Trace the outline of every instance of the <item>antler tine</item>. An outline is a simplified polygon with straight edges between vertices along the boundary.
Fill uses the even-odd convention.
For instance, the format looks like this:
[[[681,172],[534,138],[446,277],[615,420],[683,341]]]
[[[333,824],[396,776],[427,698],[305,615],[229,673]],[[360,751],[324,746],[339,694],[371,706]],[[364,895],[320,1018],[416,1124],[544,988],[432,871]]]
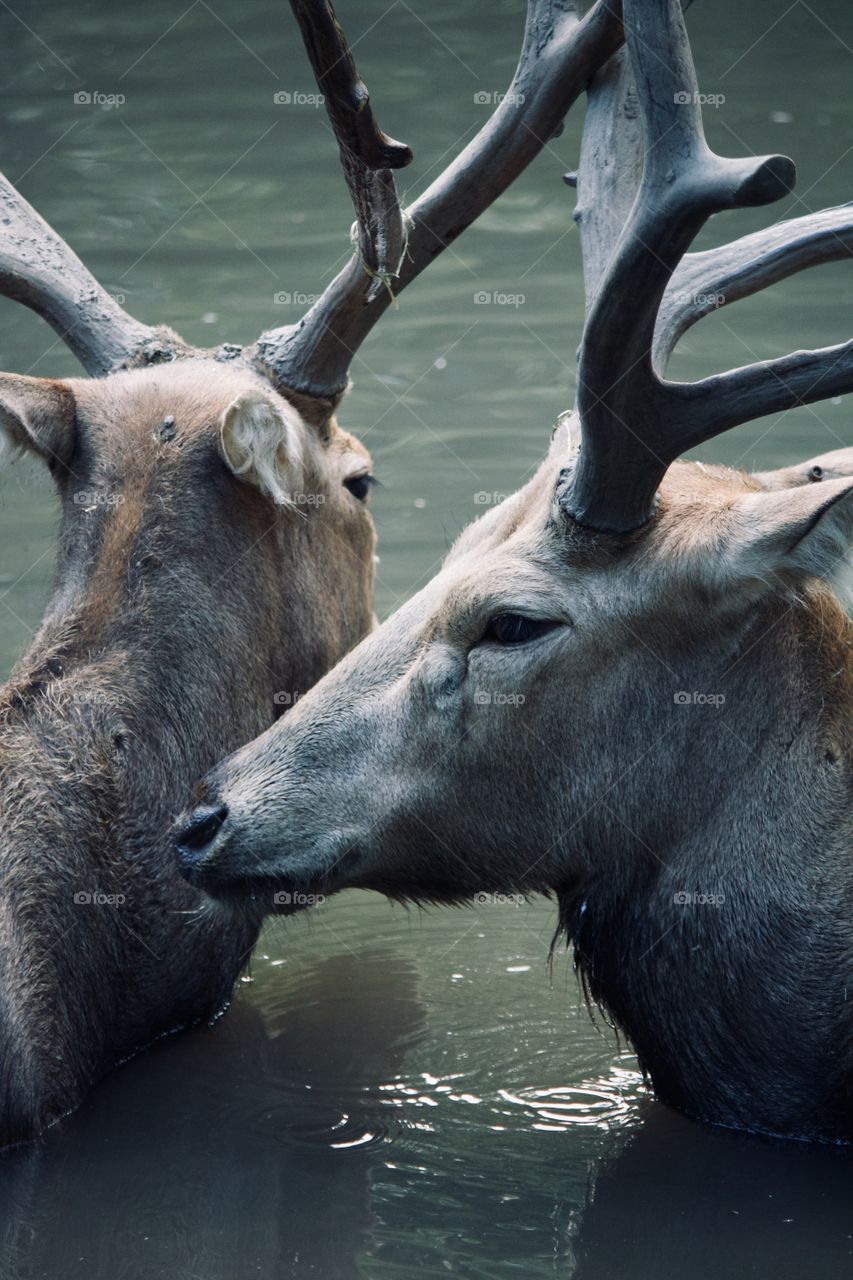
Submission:
[[[704,316],[722,307],[758,292],[809,267],[853,257],[853,202],[842,205],[781,222],[713,249],[685,255],[667,287],[657,319],[653,351],[653,366],[662,371],[681,336]]]
[[[149,327],[133,319],[96,281],[76,255],[5,178],[0,174],[0,219],[3,223],[0,244],[0,293],[29,307],[49,323],[91,375],[98,376],[137,361],[157,359],[178,338],[168,330]]]
[[[578,401],[582,440],[581,452],[561,496],[566,511],[581,524],[622,533],[645,523],[653,512],[657,487],[670,462],[683,450],[729,425],[711,426],[705,413],[702,432],[685,428],[686,398],[695,409],[695,397],[679,395],[658,376],[651,359],[656,314],[671,276],[698,231],[711,214],[725,209],[766,204],[790,192],[795,176],[793,162],[782,156],[728,160],[713,153],[704,139],[696,80],[679,0],[625,0],[625,36],[637,89],[644,144],[643,176],[631,214],[593,304],[581,346]]]
[[[371,109],[367,88],[359,77],[352,53],[329,0],[290,0],[319,87],[324,95],[326,108],[341,148],[344,165],[352,157],[371,170],[404,168],[413,158],[411,149],[405,144],[391,139],[380,130]]]
[[[567,112],[596,70],[622,43],[621,8],[617,0],[598,0],[580,22],[568,0],[529,0],[524,38],[517,69],[506,96],[474,139],[403,215],[406,230],[404,251],[395,262],[396,244],[385,260],[396,269],[386,274],[387,287],[377,287],[376,275],[365,270],[366,256],[359,250],[298,324],[264,332],[255,347],[255,361],[286,387],[334,402],[346,388],[349,367],[356,351],[395,295],[414,279],[502,193],[558,131]],[[316,7],[305,0],[309,15]]]
[[[326,108],[339,148],[343,170],[356,212],[357,254],[372,283],[367,295],[382,289],[396,276],[405,244],[404,228],[392,171],[407,166],[414,157],[409,147],[386,136],[376,124],[366,87],[360,78],[349,46],[329,0],[291,0],[291,7],[299,25],[317,84],[324,96]]]

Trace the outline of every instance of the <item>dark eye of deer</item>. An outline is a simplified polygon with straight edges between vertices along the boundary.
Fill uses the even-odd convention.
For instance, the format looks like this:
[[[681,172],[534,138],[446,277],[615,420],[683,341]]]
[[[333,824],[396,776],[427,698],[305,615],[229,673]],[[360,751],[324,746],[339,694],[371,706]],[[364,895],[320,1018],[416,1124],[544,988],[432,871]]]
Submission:
[[[521,645],[537,639],[561,624],[553,620],[531,618],[520,614],[507,613],[495,616],[489,623],[483,636],[483,641],[506,645]]]
[[[375,482],[375,478],[371,474],[367,473],[359,476],[352,477],[344,481],[344,485],[355,498],[362,502],[366,502],[371,489]]]
[[[815,464],[810,470],[808,474],[809,476],[809,480],[813,482],[817,482],[823,479],[824,473],[823,468],[819,465]]]

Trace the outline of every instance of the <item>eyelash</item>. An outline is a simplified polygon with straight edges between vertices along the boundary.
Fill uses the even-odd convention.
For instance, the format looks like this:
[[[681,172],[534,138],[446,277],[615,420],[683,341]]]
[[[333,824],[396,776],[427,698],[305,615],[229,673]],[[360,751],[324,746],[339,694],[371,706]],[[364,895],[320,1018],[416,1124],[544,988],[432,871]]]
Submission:
[[[496,615],[491,619],[482,637],[482,642],[494,643],[503,647],[523,645],[537,639],[561,624],[553,619],[537,619],[514,613]]]

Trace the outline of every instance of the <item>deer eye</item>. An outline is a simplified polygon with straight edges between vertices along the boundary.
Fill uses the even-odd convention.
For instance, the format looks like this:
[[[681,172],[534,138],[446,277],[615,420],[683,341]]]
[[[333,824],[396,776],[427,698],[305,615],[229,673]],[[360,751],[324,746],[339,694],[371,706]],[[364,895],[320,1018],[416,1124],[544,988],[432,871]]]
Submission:
[[[482,641],[505,645],[522,645],[539,638],[562,624],[553,619],[536,619],[513,613],[503,613],[491,619],[482,637]]]
[[[371,489],[376,482],[374,476],[368,473],[365,473],[360,475],[348,478],[344,481],[344,485],[353,496],[358,500],[366,503]]]

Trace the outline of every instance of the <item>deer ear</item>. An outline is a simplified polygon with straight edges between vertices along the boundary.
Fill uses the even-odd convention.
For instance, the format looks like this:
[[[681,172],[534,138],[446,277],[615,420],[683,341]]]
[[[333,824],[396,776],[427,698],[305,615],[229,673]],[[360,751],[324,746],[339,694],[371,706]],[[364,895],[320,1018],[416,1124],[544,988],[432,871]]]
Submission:
[[[305,425],[299,413],[283,399],[261,390],[251,390],[236,397],[222,415],[220,429],[222,449],[226,463],[235,475],[255,485],[278,505],[286,506],[294,504],[294,495],[302,489],[304,482],[304,453]]]
[[[772,471],[753,473],[753,479],[759,482],[763,488],[770,490],[791,488],[853,475],[853,447],[840,449],[820,455],[802,463]]]
[[[806,486],[750,494],[739,499],[734,511],[735,525],[727,556],[729,573],[738,581],[772,582],[774,578],[812,576],[824,579],[847,590],[852,562],[853,536],[853,475]]]
[[[69,386],[62,381],[0,373],[0,467],[26,451],[36,452],[51,464],[68,462],[73,451],[76,408],[74,396]]]

